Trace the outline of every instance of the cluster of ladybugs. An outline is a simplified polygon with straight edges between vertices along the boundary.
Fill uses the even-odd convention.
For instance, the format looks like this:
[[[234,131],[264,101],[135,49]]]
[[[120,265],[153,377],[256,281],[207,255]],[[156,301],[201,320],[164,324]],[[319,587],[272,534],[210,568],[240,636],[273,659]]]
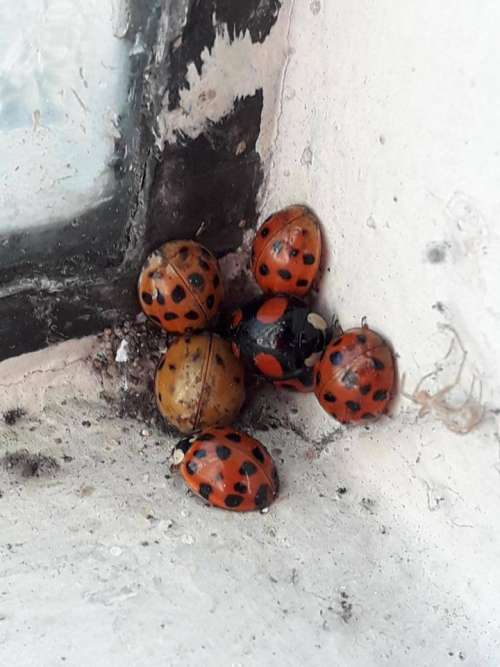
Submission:
[[[146,315],[163,329],[179,335],[161,360],[155,378],[156,401],[161,414],[181,432],[190,435],[176,445],[173,458],[189,488],[215,506],[240,511],[268,508],[278,492],[279,484],[276,466],[265,447],[247,434],[229,427],[240,411],[245,398],[244,368],[262,375],[278,387],[305,392],[313,391],[324,409],[342,424],[374,419],[385,411],[393,393],[395,374],[393,355],[385,340],[365,325],[348,331],[332,342],[328,324],[301,299],[311,290],[319,271],[322,241],[319,220],[305,206],[291,206],[270,216],[257,231],[252,250],[252,272],[265,295],[235,310],[220,335],[211,331],[200,332],[214,322],[223,300],[223,285],[217,260],[207,249],[193,241],[177,241],[164,244],[147,259],[139,279],[139,300]]]

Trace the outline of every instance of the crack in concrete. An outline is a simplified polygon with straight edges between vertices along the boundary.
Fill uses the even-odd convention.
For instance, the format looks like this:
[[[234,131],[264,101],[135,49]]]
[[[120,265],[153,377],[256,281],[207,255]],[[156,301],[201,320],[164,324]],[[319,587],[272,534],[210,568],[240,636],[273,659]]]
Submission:
[[[279,141],[281,134],[280,126],[284,111],[284,100],[286,81],[292,54],[290,48],[290,40],[292,29],[292,24],[295,12],[296,0],[291,0],[286,33],[286,45],[287,49],[285,62],[283,67],[278,98],[278,112],[276,118],[274,135],[271,142],[270,161],[270,166],[276,167],[275,152],[274,147],[279,145]],[[266,211],[269,198],[269,178],[271,169],[267,168],[264,180],[265,182],[263,187],[264,197],[261,210]]]

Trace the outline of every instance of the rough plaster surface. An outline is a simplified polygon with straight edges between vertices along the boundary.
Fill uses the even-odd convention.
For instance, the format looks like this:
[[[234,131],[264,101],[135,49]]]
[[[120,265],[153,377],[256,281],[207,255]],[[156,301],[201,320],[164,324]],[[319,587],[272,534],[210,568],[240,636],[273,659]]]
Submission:
[[[459,331],[473,364],[483,378],[486,399],[497,407],[500,371],[497,337],[500,314],[498,297],[500,236],[497,221],[500,210],[500,199],[497,186],[500,133],[495,110],[500,102],[500,85],[496,72],[497,35],[494,27],[500,17],[500,6],[494,1],[483,2],[481,11],[475,11],[465,0],[435,9],[435,3],[383,2],[326,2],[316,1],[293,4],[287,60],[267,187],[263,192],[263,218],[277,208],[300,200],[309,203],[321,218],[326,234],[325,272],[319,302],[327,310],[336,309],[344,327],[357,325],[363,317],[387,334],[397,347],[401,366],[416,382],[441,357],[443,344],[436,323],[447,322]]]
[[[499,645],[498,505],[499,439],[487,421],[473,437],[451,437],[433,421],[418,422],[412,410],[368,428],[340,429],[334,424],[314,425],[287,394],[262,396],[260,409],[246,419],[252,433],[266,444],[277,461],[283,490],[268,514],[239,515],[207,508],[187,492],[180,478],[169,470],[168,458],[174,441],[145,424],[117,418],[108,405],[97,400],[103,385],[85,359],[96,350],[95,340],[89,339],[19,359],[16,375],[13,360],[0,364],[0,377],[11,379],[14,389],[1,389],[0,411],[17,407],[27,412],[13,424],[0,422],[0,660],[1,664],[99,666],[144,665],[349,665],[498,665]]]

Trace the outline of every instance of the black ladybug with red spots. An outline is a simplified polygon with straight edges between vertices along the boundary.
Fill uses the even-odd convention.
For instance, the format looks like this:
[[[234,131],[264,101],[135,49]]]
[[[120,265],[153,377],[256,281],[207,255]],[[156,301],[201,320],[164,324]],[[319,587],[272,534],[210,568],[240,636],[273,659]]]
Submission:
[[[286,388],[307,391],[312,389],[311,371],[323,352],[329,336],[327,323],[319,314],[312,312],[303,300],[291,295],[279,294],[269,297],[263,297],[254,300],[233,312],[229,328],[234,352],[250,368],[270,380]]]

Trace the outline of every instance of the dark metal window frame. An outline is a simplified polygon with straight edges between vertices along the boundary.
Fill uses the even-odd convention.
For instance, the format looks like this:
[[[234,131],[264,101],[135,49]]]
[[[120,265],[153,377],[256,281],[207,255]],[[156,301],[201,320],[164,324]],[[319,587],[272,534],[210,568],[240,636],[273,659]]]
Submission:
[[[188,64],[193,61],[200,68],[202,51],[213,46],[218,22],[227,26],[232,39],[248,29],[254,41],[264,41],[276,19],[281,5],[280,0],[247,0],[244,4],[230,0],[156,0],[146,3],[141,0],[129,0],[130,23],[126,37],[132,46],[139,31],[146,48],[145,53],[132,56],[129,89],[130,105],[120,120],[122,140],[117,141],[113,163],[116,179],[115,191],[111,200],[73,219],[0,237],[0,359],[41,348],[53,342],[90,334],[137,312],[135,285],[138,270],[146,254],[160,243],[173,238],[192,238],[204,221],[203,233],[197,238],[220,256],[239,245],[242,235],[241,225],[253,225],[256,218],[256,198],[262,179],[260,158],[255,148],[259,133],[262,108],[262,91],[236,102],[234,111],[193,140],[182,137],[159,152],[155,144],[154,128],[159,108],[166,95],[171,109],[179,103],[179,90],[187,85],[186,76]],[[168,12],[168,36],[162,35],[162,56],[158,58],[162,12]],[[235,148],[243,139],[248,148],[238,156]],[[183,41],[180,49],[172,46],[180,35]]]

